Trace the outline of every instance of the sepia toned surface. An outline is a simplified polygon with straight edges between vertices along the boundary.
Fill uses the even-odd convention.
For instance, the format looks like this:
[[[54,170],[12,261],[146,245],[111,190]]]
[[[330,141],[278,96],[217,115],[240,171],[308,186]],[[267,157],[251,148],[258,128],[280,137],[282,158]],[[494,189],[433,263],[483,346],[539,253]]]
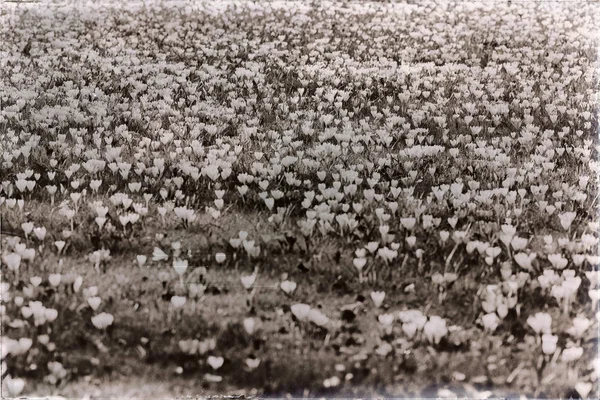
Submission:
[[[597,27],[598,5],[591,2],[389,2],[106,1],[98,2],[7,2],[2,5],[0,149],[2,396],[128,397],[149,398],[234,394],[262,396],[520,397],[597,397],[598,255]]]

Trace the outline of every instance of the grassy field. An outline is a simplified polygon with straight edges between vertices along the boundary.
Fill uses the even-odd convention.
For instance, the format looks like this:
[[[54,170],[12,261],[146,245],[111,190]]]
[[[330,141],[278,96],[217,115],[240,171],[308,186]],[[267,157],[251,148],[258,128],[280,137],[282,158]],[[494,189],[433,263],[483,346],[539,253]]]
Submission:
[[[369,2],[134,1],[6,3],[2,6],[0,102],[0,162],[2,362],[2,397],[33,396],[163,398],[218,395],[320,397],[489,397],[590,398],[598,397],[598,171],[598,31],[593,17],[599,10],[594,2]]]

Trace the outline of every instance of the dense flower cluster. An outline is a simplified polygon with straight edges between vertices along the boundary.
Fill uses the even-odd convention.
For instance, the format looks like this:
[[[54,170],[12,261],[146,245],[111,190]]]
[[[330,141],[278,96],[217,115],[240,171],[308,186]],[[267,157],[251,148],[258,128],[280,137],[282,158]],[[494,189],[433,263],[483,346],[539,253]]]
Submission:
[[[272,2],[218,1],[81,2],[65,5],[10,4],[3,29],[0,126],[1,297],[3,385],[12,396],[28,390],[27,380],[56,386],[84,375],[89,379],[110,354],[151,359],[150,354],[176,364],[175,374],[201,370],[206,385],[237,385],[234,377],[249,373],[257,382],[277,368],[294,368],[291,355],[327,364],[306,382],[307,391],[400,384],[402,375],[418,371],[421,378],[403,388],[409,393],[428,379],[464,382],[469,397],[493,395],[476,391],[472,384],[488,382],[500,390],[559,396],[572,389],[585,398],[595,389],[599,371],[593,357],[598,321],[598,186],[597,49],[593,4],[554,2]],[[91,354],[89,366],[70,354],[74,345]],[[262,387],[263,393],[298,387],[275,378],[278,386]],[[448,388],[433,396],[453,395]]]

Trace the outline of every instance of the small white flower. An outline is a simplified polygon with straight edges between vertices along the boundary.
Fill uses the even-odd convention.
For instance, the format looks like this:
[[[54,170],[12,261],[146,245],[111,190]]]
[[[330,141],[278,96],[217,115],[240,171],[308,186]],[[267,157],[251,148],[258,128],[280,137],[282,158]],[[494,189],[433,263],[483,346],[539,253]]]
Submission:
[[[208,364],[215,370],[217,370],[222,366],[224,362],[224,358],[222,357],[209,356],[207,360]]]
[[[379,308],[382,304],[384,300],[385,296],[385,292],[383,291],[374,291],[372,292],[371,293],[371,298],[375,306],[375,307]]]
[[[438,316],[431,316],[428,321],[423,328],[423,332],[430,343],[439,344],[441,340],[448,332],[446,325],[446,321]]]
[[[106,313],[102,313],[95,316],[91,319],[94,326],[97,328],[102,330],[107,328],[109,326],[113,324],[114,318],[111,314]]]

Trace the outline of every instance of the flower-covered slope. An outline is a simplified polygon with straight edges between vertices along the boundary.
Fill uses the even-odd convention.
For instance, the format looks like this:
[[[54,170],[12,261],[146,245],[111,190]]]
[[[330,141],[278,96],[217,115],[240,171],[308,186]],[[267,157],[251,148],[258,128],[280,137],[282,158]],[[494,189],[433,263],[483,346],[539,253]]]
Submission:
[[[125,377],[164,383],[170,394],[239,393],[273,395],[507,396],[513,394],[592,397],[597,393],[598,251],[597,31],[593,17],[599,6],[585,2],[386,2],[106,1],[65,3],[5,3],[2,13],[0,104],[0,162],[2,361],[3,390],[10,395],[102,393]]]

